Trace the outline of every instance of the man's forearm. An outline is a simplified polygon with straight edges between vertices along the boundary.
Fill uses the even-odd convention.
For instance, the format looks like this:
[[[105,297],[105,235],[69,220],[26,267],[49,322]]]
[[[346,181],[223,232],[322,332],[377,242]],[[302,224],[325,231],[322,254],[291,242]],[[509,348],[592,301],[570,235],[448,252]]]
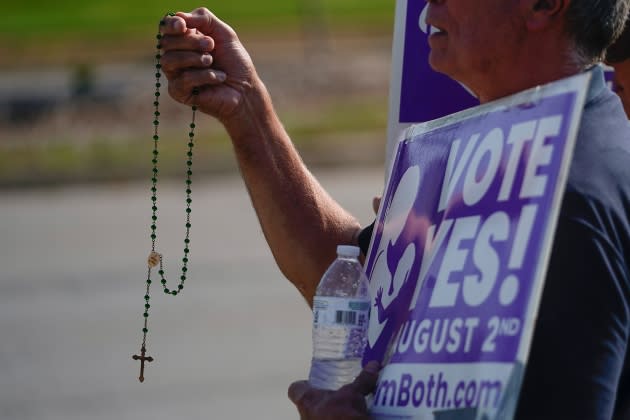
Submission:
[[[256,78],[254,84],[243,89],[243,101],[237,113],[223,122],[232,140],[241,172],[267,241],[281,271],[300,291],[310,304],[321,275],[335,256],[335,245],[355,243],[360,227],[359,223],[330,197],[305,166],[274,110],[269,94],[260,79]]]

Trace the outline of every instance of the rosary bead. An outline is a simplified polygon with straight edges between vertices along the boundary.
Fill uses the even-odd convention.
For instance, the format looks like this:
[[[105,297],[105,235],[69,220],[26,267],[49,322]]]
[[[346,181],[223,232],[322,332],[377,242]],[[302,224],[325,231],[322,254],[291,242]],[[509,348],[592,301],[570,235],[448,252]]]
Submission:
[[[153,153],[153,155],[157,156],[158,154],[159,156],[159,151],[158,150],[154,150]]]
[[[162,37],[162,35],[161,34],[157,34],[156,37],[159,41]]]
[[[156,235],[154,234],[152,234],[150,235],[151,239],[156,239]]]
[[[149,332],[148,331],[148,328],[144,328],[141,330],[145,333]]]
[[[165,280],[167,279],[162,279],[161,282],[164,286],[165,285],[167,281]]]
[[[192,171],[190,170],[188,170],[187,173],[188,176],[191,176],[192,175]]]
[[[152,230],[156,230],[157,226],[154,224],[152,224],[151,227]]]
[[[158,210],[157,206],[153,206],[152,209],[153,211],[157,211]]]
[[[156,200],[157,202],[157,197],[153,196],[152,198],[151,196],[151,200],[155,202]]]
[[[156,221],[157,220],[157,216],[153,215],[152,218],[153,221]]]
[[[160,95],[160,92],[155,92],[154,96],[155,95],[157,97],[161,96]]]
[[[148,301],[150,300],[150,296],[149,295],[145,295],[144,298],[147,302]]]
[[[159,54],[159,53],[155,55],[155,58],[158,60],[162,57],[161,54]]]
[[[193,201],[192,200],[191,198],[187,198],[186,202],[189,204]]]
[[[171,291],[167,288],[165,288],[164,291],[165,294],[169,294],[170,292]]]
[[[192,107],[192,111],[196,111],[197,110],[197,106],[193,105]]]
[[[155,75],[156,78],[160,78],[161,77],[161,73],[160,72],[156,72]],[[155,95],[158,96],[160,95]]]
[[[149,315],[148,312],[144,312],[143,315],[146,319]]]
[[[189,160],[186,162],[187,166],[190,166],[188,167],[192,166],[192,164],[193,162]]]
[[[184,182],[186,182],[186,184],[190,185],[192,182],[190,179],[188,179]]]
[[[157,48],[158,50],[162,48],[162,45],[158,43],[156,46],[156,50]]]
[[[187,255],[189,252],[189,248],[185,248],[184,251]]]
[[[190,208],[186,208],[185,212],[186,210],[186,213],[191,213],[192,210]]]
[[[184,263],[187,263],[189,261],[188,258],[185,257],[182,259]]]
[[[193,142],[189,142],[191,143],[188,143],[188,147],[193,148],[194,147],[194,143]]]
[[[165,20],[160,20],[160,23],[159,21],[160,26],[164,26],[165,24]]]
[[[153,123],[155,126],[159,125],[159,121],[158,120],[154,120]]]
[[[197,126],[193,123],[191,123],[190,126],[190,128],[194,128]]]
[[[190,239],[187,238],[183,241],[187,244],[190,243]],[[189,226],[188,226],[186,227],[191,227]]]
[[[180,276],[180,279],[182,282],[186,280],[186,276],[185,275],[181,275],[183,276]]]
[[[190,223],[186,223],[185,227],[186,225],[186,228],[190,228],[191,226],[191,224]]]
[[[185,272],[189,271],[188,270],[187,267],[183,266],[185,267],[182,267],[182,271]]]
[[[153,164],[157,164],[158,162],[158,160],[154,158],[152,161]]]
[[[159,273],[162,277],[164,274],[164,270],[161,269],[158,271],[158,275]]]
[[[153,172],[156,173],[158,173],[159,172],[157,168],[153,168]]]
[[[158,139],[159,141],[159,137],[158,135],[154,135],[153,138],[153,140],[157,141]],[[155,154],[155,151],[154,152]]]
[[[184,286],[180,284],[179,286],[178,284],[178,289],[181,290],[185,287]]]
[[[145,304],[145,308],[148,309],[150,308],[150,304],[146,303],[148,304]]]
[[[175,296],[179,293],[178,292],[174,290],[170,293],[174,296]]]
[[[153,105],[157,107],[158,105],[159,107],[159,102],[158,101],[154,101]]]
[[[152,284],[152,280],[148,279],[147,282],[148,285]]]
[[[193,155],[192,151],[188,151],[190,152],[187,152],[187,156],[190,157],[194,156]]]
[[[154,66],[158,69],[161,69],[162,67],[162,65],[158,63],[159,64],[157,64]]]

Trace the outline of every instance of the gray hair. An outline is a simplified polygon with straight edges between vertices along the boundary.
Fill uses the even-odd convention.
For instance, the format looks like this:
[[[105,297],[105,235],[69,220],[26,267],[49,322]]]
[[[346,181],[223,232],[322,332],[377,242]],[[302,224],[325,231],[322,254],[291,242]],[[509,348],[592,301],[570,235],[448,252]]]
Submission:
[[[606,50],[619,36],[622,32],[630,10],[630,0],[571,0],[566,16],[568,33],[573,38],[580,57],[584,64],[589,64],[602,60]]]

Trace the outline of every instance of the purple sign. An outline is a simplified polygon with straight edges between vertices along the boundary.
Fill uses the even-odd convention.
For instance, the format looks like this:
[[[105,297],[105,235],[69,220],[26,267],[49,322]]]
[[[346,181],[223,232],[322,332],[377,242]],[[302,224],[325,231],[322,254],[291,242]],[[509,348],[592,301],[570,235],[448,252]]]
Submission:
[[[428,36],[432,30],[425,22],[426,9],[429,4],[423,1],[406,1],[407,5],[405,28],[404,46],[400,100],[399,122],[410,123],[429,121],[479,104],[478,100],[459,84],[448,77],[432,70],[429,65],[428,60],[430,49],[428,43]]]
[[[436,121],[413,127],[399,144],[379,213],[365,267],[373,298],[365,361],[380,360],[385,364],[375,396],[372,416],[415,418],[424,413],[468,409],[491,416],[506,415],[513,408],[528,350],[549,248],[589,76],[582,76],[570,88],[530,92]]]

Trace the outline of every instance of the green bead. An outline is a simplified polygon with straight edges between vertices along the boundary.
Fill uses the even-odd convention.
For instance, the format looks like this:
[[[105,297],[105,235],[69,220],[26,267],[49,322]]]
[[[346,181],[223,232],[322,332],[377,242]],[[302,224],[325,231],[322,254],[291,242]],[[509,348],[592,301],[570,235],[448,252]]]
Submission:
[[[154,234],[152,234],[150,235],[151,239],[156,239],[156,235]]]
[[[159,121],[157,120],[155,120],[154,119],[153,124],[157,126],[158,124],[159,126]]]
[[[184,275],[183,274],[180,278],[181,281],[185,281],[186,280],[186,276]]]
[[[190,223],[186,223],[185,227],[186,225],[186,228],[190,228],[191,226],[191,224]]]
[[[156,47],[158,50],[162,48],[162,46],[159,42],[156,46]]]
[[[178,284],[178,289],[181,290],[185,287],[184,286],[180,284],[179,286]]]
[[[189,137],[192,138],[193,138],[195,134],[193,133],[195,132],[189,132]]]
[[[157,220],[157,216],[153,215],[152,218],[153,221],[156,221]]]
[[[153,140],[157,140],[155,141],[159,140],[159,136],[158,135],[154,135],[153,138]],[[154,153],[155,155],[155,150]]]
[[[193,154],[190,150],[188,153],[187,151],[187,156],[192,157],[193,155]]]
[[[156,200],[157,202],[157,197],[153,196],[152,198],[151,196],[151,200],[155,202]]]
[[[155,224],[152,224],[151,227],[152,230],[155,230],[157,228]]]
[[[191,208],[186,208],[186,213],[191,213],[192,209],[191,211]]]
[[[167,282],[165,279],[162,279],[161,282],[164,286]]]
[[[160,269],[158,272],[159,273],[157,274],[164,275],[164,270]]]
[[[187,267],[183,266],[185,267],[182,267],[182,271],[185,272],[189,271],[188,270]]]
[[[184,251],[187,255],[189,252],[189,248],[185,248]]]
[[[157,206],[153,206],[152,209],[153,211],[157,211],[158,210]]]
[[[186,193],[188,194],[192,194],[190,193],[192,192],[190,188],[188,188],[187,190],[186,188]]]
[[[146,301],[150,300],[150,296],[149,295],[145,295],[144,298]]]
[[[191,200],[193,199],[187,198],[186,202],[189,204],[193,201]]]
[[[162,35],[161,34],[157,34],[156,37],[156,39],[160,40],[161,38],[162,40]]]
[[[160,72],[156,72],[155,75],[156,78],[161,78],[161,74]],[[160,95],[155,95],[158,96]]]
[[[165,20],[160,20],[159,25],[161,26],[165,25],[166,21],[165,23]]]
[[[175,296],[179,293],[178,292],[174,290],[170,293],[174,296]]]
[[[158,60],[162,57],[161,54],[159,54],[159,53],[155,55],[155,58]]]
[[[146,319],[149,315],[148,312],[144,312],[143,315]]]
[[[145,304],[145,308],[148,309],[150,308],[150,304],[146,303],[148,304]]]
[[[155,111],[154,114],[156,116],[160,116],[161,115],[159,111]],[[159,86],[159,83],[158,84]]]
[[[185,257],[181,260],[185,263],[187,263],[189,261],[188,258]]]
[[[152,280],[148,279],[147,282],[148,285],[152,284]]]
[[[171,16],[175,16],[176,13],[171,11],[172,12],[168,12],[167,15],[173,17]]]
[[[170,292],[171,291],[167,288],[165,288],[164,291],[165,294],[169,294]]]
[[[186,162],[187,166],[190,166],[188,167],[192,166],[193,162],[190,160],[189,160]]]
[[[163,66],[159,63],[154,66],[158,69],[161,69],[162,67]]]
[[[192,142],[188,143],[188,146],[191,148],[195,147],[194,146],[194,144],[195,143]]]
[[[154,96],[155,95],[157,97],[161,96],[160,95],[160,92],[155,92]]]
[[[195,128],[196,127],[195,123],[191,123],[190,126],[190,128]]]
[[[187,244],[190,243],[190,239],[187,238],[183,241]]]
[[[156,173],[158,173],[159,172],[157,168],[153,168],[153,172]]]
[[[157,107],[158,105],[159,107],[159,101],[154,101],[153,105]]]
[[[152,158],[152,163],[155,164],[159,163],[158,162],[158,160],[154,158],[153,160]]]
[[[196,111],[197,110],[197,106],[193,105],[192,107],[192,111]]]
[[[153,153],[153,155],[157,156],[158,154],[159,156],[159,151],[158,150],[154,150]]]
[[[192,171],[190,170],[188,170],[187,173],[188,176],[191,176],[192,175]]]
[[[148,331],[148,328],[144,328],[141,330],[145,333],[149,332]]]
[[[187,185],[189,185],[193,182],[192,181],[188,179],[185,181]]]

